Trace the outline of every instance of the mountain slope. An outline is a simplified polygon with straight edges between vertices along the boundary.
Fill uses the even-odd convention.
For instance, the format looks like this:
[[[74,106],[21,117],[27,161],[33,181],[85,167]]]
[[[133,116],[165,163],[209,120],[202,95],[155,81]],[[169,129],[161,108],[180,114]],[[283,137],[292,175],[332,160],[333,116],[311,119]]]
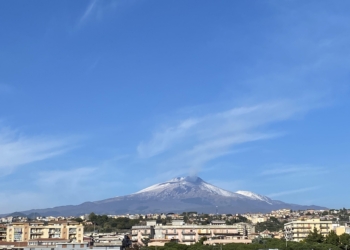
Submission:
[[[45,209],[35,209],[22,212],[26,214],[38,213],[44,216],[53,215],[80,215],[92,212],[100,214],[148,213],[165,212],[172,212],[195,211],[202,213],[215,213],[217,206],[220,213],[269,212],[276,209],[287,208],[295,210],[311,208],[316,209],[322,207],[295,205],[273,200],[265,196],[246,191],[241,191],[233,192],[225,190],[208,183],[197,177],[178,177],[163,183],[156,184],[132,194],[93,202],[87,202],[77,205],[63,206]]]

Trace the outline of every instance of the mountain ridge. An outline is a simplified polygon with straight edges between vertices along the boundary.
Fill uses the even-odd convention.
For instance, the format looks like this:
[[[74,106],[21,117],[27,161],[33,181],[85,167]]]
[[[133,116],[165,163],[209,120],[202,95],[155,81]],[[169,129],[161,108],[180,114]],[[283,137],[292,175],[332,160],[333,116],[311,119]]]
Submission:
[[[195,176],[188,176],[174,178],[168,181],[160,183],[150,186],[130,195],[119,196],[102,200],[90,202],[85,202],[78,205],[71,205],[42,209],[35,209],[23,211],[24,214],[37,213],[43,216],[54,215],[68,216],[69,215],[76,216],[93,212],[100,214],[120,214],[172,212],[194,211],[207,213],[211,213],[215,212],[218,206],[220,213],[269,212],[276,209],[287,208],[295,210],[302,209],[325,209],[322,207],[313,205],[309,206],[291,204],[276,200],[273,200],[266,196],[254,193],[250,191],[241,191],[234,192],[223,189],[206,182],[199,177]]]

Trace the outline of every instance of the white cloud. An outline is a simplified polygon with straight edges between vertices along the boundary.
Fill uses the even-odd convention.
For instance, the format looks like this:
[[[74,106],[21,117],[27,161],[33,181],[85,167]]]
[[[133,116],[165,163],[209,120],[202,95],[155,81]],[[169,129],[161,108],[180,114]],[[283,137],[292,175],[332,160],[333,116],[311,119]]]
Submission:
[[[326,174],[330,171],[322,167],[314,167],[306,164],[296,165],[288,165],[278,164],[274,166],[274,167],[263,170],[260,174],[260,175],[273,178],[279,178],[284,177],[288,178],[297,176],[301,177],[302,176],[306,176],[313,175],[311,176]]]
[[[3,171],[11,172],[12,169],[21,165],[27,164],[43,160],[57,156],[62,154],[73,148],[73,142],[72,138],[60,138],[48,136],[37,136],[33,137],[25,136],[19,132],[8,128],[0,128],[0,169],[3,169]]]
[[[94,1],[91,1],[89,5],[87,7],[83,14],[80,18],[78,22],[78,26],[82,25],[85,21],[86,22],[89,18],[94,12],[96,8],[97,4],[97,0],[92,0]]]
[[[97,168],[89,167],[83,167],[69,170],[57,170],[40,172],[38,175],[38,179],[37,183],[41,186],[46,188],[51,187],[55,188],[59,185],[63,185],[69,189],[76,190],[80,185],[83,181],[90,180],[94,180]]]
[[[91,0],[85,9],[83,13],[78,20],[76,26],[78,28],[82,27],[85,24],[90,21],[100,21],[104,19],[104,17],[113,11],[118,7],[120,9],[125,9],[125,7],[131,6],[135,4],[141,2],[139,1],[135,1],[131,0],[125,1],[119,1],[115,0],[109,1],[105,1]]]
[[[314,186],[312,187],[302,188],[298,189],[288,190],[275,193],[268,194],[267,196],[272,198],[275,197],[285,196],[287,195],[299,193],[303,193],[309,191],[315,190],[321,188],[318,186]]]
[[[169,127],[161,131],[154,134],[152,139],[148,142],[142,142],[138,145],[137,150],[141,157],[151,157],[163,152],[171,147],[172,145],[186,136],[187,131],[197,124],[200,121],[193,119],[188,119],[181,122],[177,125],[173,127]]]
[[[272,131],[268,128],[271,124],[291,119],[303,114],[312,107],[311,103],[307,103],[303,101],[282,100],[278,101],[234,108],[224,111],[186,118],[175,125],[171,125],[160,130],[154,133],[152,138],[148,141],[143,141],[136,147],[140,157],[147,158],[152,158],[161,157],[161,166],[177,166],[177,171],[183,172],[179,168],[183,167],[192,171],[199,171],[205,163],[222,156],[229,154],[235,153],[235,146],[254,141],[264,140],[283,135],[283,131]]]

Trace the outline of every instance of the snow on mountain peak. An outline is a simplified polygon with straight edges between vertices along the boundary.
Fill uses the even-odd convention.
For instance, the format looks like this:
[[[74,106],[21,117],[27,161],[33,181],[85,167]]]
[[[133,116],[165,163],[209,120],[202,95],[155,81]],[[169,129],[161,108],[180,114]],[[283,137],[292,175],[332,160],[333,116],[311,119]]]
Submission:
[[[241,199],[248,199],[258,201],[262,201],[272,205],[272,201],[267,197],[260,195],[254,193],[249,191],[241,191],[233,192],[225,190],[208,183],[204,181],[200,178],[196,176],[188,176],[186,177],[177,177],[165,182],[157,184],[151,186],[134,193],[138,195],[141,194],[145,196],[162,197],[185,197],[182,195],[189,195],[192,197],[197,194],[206,195],[210,194],[215,195],[229,197],[233,197]]]
[[[270,199],[268,197],[264,196],[248,191],[236,191],[238,192],[234,192],[236,193],[255,200],[259,200],[269,203],[267,204],[272,204]]]
[[[204,181],[200,178],[196,176],[188,176],[184,177],[177,177],[172,179],[166,182],[179,182],[184,181],[196,183],[194,182],[202,182]]]
[[[182,187],[184,191],[189,191],[187,190],[193,189],[199,191],[199,190],[212,193],[212,194],[230,197],[235,197],[238,195],[234,193],[217,187],[208,183],[207,183],[200,178],[196,176],[188,176],[186,177],[180,177],[174,178],[166,182],[153,185],[137,192],[134,194],[147,193],[151,192],[154,193],[158,193],[162,192],[166,190],[170,191],[176,189],[177,191],[179,187]]]

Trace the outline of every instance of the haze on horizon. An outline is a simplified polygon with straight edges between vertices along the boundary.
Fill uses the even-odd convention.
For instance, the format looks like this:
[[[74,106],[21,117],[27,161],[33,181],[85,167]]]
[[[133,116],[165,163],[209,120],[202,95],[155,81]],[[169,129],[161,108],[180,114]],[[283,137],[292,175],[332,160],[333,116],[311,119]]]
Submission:
[[[350,98],[349,94],[350,22],[348,12],[350,2],[343,0],[335,3],[328,1],[200,1],[196,0],[162,1],[158,0],[144,1],[67,1],[12,1],[0,1],[0,31],[2,35],[0,46],[0,213],[81,203],[134,193],[149,186],[178,176],[197,175],[206,181],[228,191],[247,190],[289,203],[308,205],[312,204],[333,208],[350,207],[350,202],[347,198],[350,155]]]

